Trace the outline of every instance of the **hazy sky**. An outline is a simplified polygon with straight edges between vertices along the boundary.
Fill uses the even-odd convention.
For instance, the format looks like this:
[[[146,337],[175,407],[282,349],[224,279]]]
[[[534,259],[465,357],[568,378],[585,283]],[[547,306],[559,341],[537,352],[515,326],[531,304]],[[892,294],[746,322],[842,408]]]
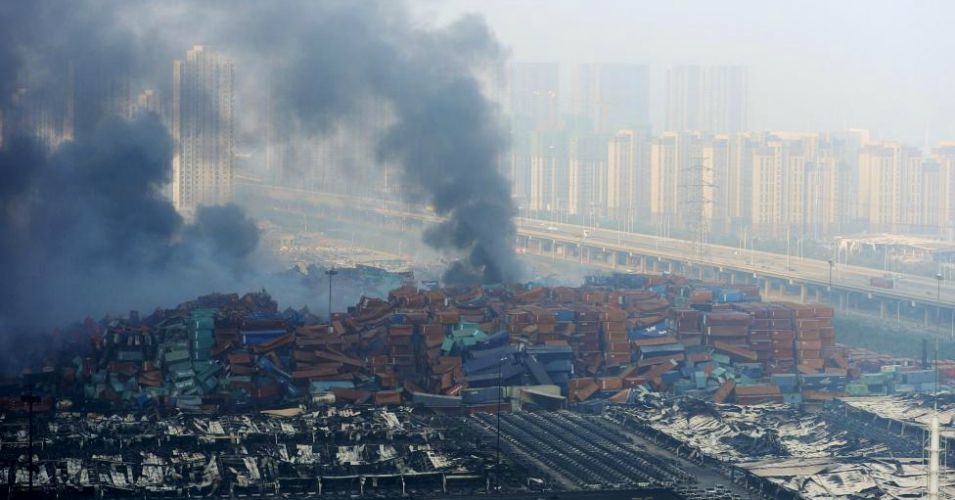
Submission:
[[[523,0],[416,0],[411,3],[424,19],[440,23],[466,12],[482,14],[515,61],[555,61],[569,65],[580,62],[622,62],[650,64],[652,77],[651,116],[656,125],[662,123],[664,70],[670,64],[743,64],[751,67],[751,129],[815,130],[854,127],[870,128],[877,138],[896,139],[917,146],[942,140],[955,140],[955,56],[955,35],[950,28],[955,16],[955,1],[763,1]]]

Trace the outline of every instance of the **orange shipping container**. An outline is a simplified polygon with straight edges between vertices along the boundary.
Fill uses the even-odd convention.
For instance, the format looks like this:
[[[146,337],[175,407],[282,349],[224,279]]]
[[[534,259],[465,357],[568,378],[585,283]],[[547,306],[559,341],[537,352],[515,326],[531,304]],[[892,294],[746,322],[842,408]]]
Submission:
[[[599,378],[597,382],[601,390],[619,390],[623,388],[622,380],[617,377],[607,377],[603,378]]]
[[[798,348],[804,350],[822,350],[822,340],[798,340],[797,343]]]

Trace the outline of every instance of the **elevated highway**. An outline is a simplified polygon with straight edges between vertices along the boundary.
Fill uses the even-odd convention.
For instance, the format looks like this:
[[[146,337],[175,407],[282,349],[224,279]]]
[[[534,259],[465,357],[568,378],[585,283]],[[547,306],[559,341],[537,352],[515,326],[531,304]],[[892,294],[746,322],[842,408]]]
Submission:
[[[892,289],[870,285],[872,277],[885,277],[881,270],[841,264],[830,265],[828,261],[676,239],[532,219],[516,218],[517,232],[515,247],[517,252],[621,272],[662,273],[677,273],[705,281],[722,283],[728,286],[737,283],[760,284],[763,296],[803,302],[827,302],[844,311],[850,310],[872,314],[888,320],[915,321],[955,336],[955,287],[950,283],[923,276],[892,274]],[[271,208],[310,217],[350,221],[357,224],[418,229],[440,220],[438,216],[405,204],[374,199],[272,186],[254,182],[243,182],[238,185],[240,194]]]
[[[803,302],[828,302],[843,310],[853,309],[876,314],[887,319],[914,320],[929,324],[943,325],[955,336],[955,289],[950,283],[915,275],[895,274],[891,276],[893,288],[871,286],[870,278],[886,276],[882,271],[864,267],[838,264],[831,265],[828,261],[719,245],[705,244],[689,241],[543,221],[519,220],[517,244],[518,251],[589,264],[624,272],[673,272],[710,282],[760,284],[764,296],[785,297]]]

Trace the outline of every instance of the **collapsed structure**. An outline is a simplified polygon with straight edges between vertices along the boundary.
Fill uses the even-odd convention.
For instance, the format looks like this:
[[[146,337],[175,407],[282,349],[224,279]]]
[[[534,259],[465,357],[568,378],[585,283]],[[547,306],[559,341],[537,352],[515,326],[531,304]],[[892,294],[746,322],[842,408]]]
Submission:
[[[212,294],[152,314],[84,321],[57,333],[45,368],[26,375],[27,390],[42,397],[32,410],[58,410],[39,442],[45,451],[35,477],[27,479],[27,435],[12,424],[5,435],[0,476],[11,489],[23,489],[29,480],[48,491],[172,495],[304,492],[418,491],[488,491],[493,483],[526,489],[532,480],[572,489],[655,487],[675,489],[700,498],[728,498],[749,490],[762,497],[870,497],[910,493],[918,489],[920,444],[904,438],[906,433],[925,436],[926,404],[915,399],[898,399],[892,404],[847,396],[936,391],[951,368],[924,369],[907,360],[837,345],[829,305],[761,302],[756,287],[692,282],[680,276],[619,274],[592,278],[582,287],[495,286],[454,288],[401,286],[384,298],[364,297],[345,312],[322,318],[306,310],[281,309],[265,291],[246,294]],[[23,411],[22,384],[0,386],[2,409]],[[733,483],[727,488],[706,488],[692,467],[716,469]],[[880,475],[892,483],[851,483],[857,474]],[[827,402],[811,414],[782,403]],[[641,465],[607,464],[604,457],[620,455]],[[285,419],[249,416],[252,408],[285,408],[264,413]],[[570,404],[580,411],[510,412],[519,408],[558,410]],[[435,414],[455,415],[454,420],[428,419]],[[869,459],[882,453],[907,459]]]
[[[712,464],[726,469],[735,482],[747,485],[772,498],[840,499],[921,498],[925,493],[929,468],[926,458],[929,440],[927,416],[935,414],[945,419],[955,412],[950,396],[941,400],[933,411],[934,398],[911,395],[854,399],[829,403],[810,411],[800,411],[796,406],[773,403],[745,406],[692,399],[668,400],[657,394],[648,393],[633,405],[608,407],[605,417],[627,429],[659,442],[701,464]],[[946,499],[955,495],[955,484],[946,466],[940,477],[940,492]],[[948,434],[943,455],[945,460],[952,457]]]

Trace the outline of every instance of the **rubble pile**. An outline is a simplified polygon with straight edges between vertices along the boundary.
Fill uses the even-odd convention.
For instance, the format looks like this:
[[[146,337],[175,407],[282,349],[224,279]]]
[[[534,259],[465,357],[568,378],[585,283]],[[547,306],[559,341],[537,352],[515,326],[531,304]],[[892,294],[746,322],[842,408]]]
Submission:
[[[939,421],[946,424],[939,429],[945,451],[955,461],[955,429],[950,424],[955,421],[955,397],[950,393],[934,395],[923,394],[900,394],[887,397],[859,398],[852,398],[841,401],[844,419],[857,425],[878,427],[902,437],[928,434],[932,417],[938,417]]]
[[[420,289],[406,284],[381,298],[365,296],[344,312],[320,319],[305,308],[280,310],[268,293],[212,294],[142,318],[135,311],[126,318],[88,319],[62,335],[72,341],[43,372],[30,375],[39,393],[77,404],[99,402],[131,408],[175,408],[198,411],[273,405],[281,401],[393,405],[411,402],[443,412],[490,411],[505,397],[520,405],[548,408],[595,399],[630,403],[647,389],[746,404],[828,399],[862,392],[926,390],[930,381],[907,361],[871,357],[871,353],[836,346],[830,305],[757,302],[756,290],[739,286],[733,290],[690,282],[682,276],[621,274],[589,279],[583,288],[502,286]],[[896,362],[899,384],[889,384],[881,367]],[[0,406],[18,407],[19,401],[0,398]],[[85,349],[76,348],[83,336],[89,340]],[[874,375],[863,370],[875,367],[880,372]]]
[[[610,407],[605,414],[607,418],[700,463],[732,468],[731,475],[736,483],[774,498],[846,499],[853,498],[902,498],[923,496],[927,466],[922,456],[927,442],[920,430],[909,427],[906,435],[891,435],[883,421],[848,414],[842,405],[831,405],[812,412],[803,412],[792,406],[772,403],[745,406],[721,404],[693,399],[666,399],[657,394],[646,393],[643,399],[628,407],[618,406]],[[947,497],[955,494],[955,484],[949,479],[943,479],[940,492]],[[896,431],[904,429],[896,422]],[[886,408],[893,406],[883,401]]]
[[[406,409],[390,411],[380,408],[329,408],[314,412],[286,411],[284,418],[254,415],[214,417],[182,416],[159,419],[139,417],[62,414],[49,422],[35,448],[42,447],[42,459],[35,462],[34,485],[38,490],[69,497],[163,496],[181,498],[186,496],[350,492],[370,490],[398,495],[409,493],[442,493],[449,483],[464,491],[479,491],[485,486],[485,472],[493,463],[492,455],[475,448],[474,440],[461,438],[460,422],[440,422],[415,416]],[[27,442],[23,427],[11,424],[0,427],[0,488],[25,489],[28,483]]]

